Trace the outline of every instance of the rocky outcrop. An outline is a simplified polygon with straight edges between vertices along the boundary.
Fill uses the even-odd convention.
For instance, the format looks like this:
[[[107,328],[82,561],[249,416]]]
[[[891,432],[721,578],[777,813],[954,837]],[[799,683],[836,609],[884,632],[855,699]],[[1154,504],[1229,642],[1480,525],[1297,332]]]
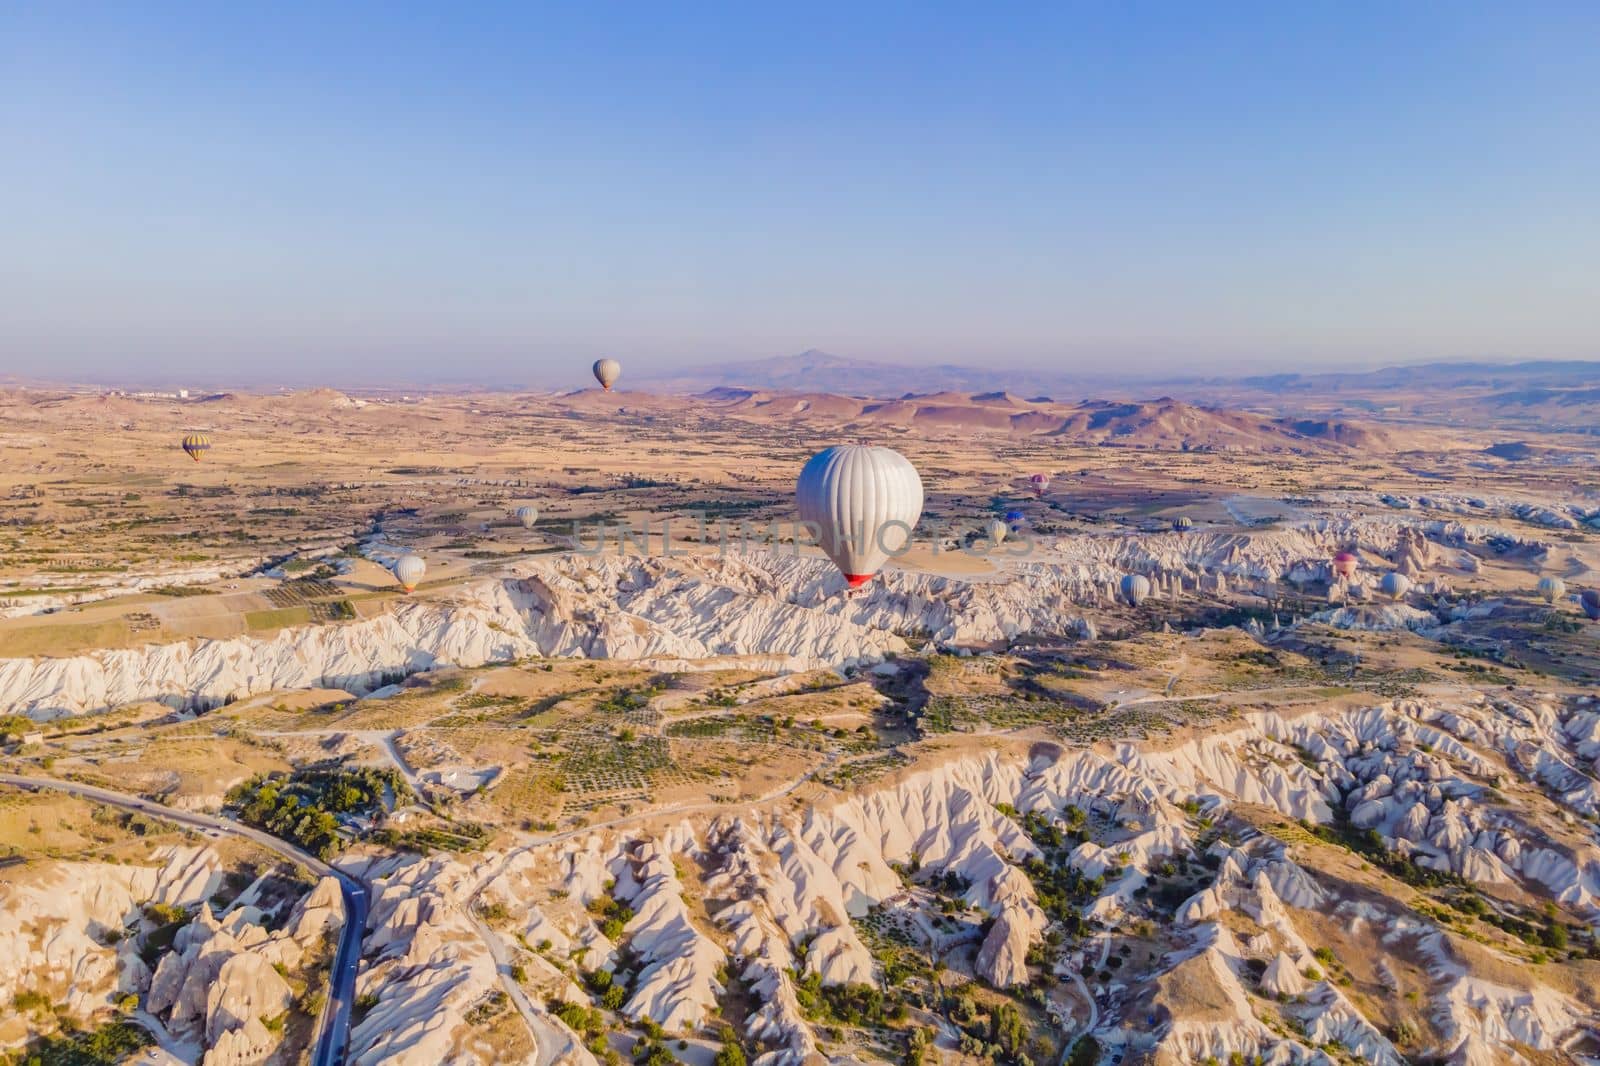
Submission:
[[[361,970],[357,979],[357,996],[377,998],[375,1004],[351,1031],[349,1061],[354,1064],[448,1061],[466,1025],[465,1017],[473,1005],[497,985],[494,961],[474,930],[463,906],[469,890],[470,870],[446,858],[422,859],[410,856],[348,864],[348,872],[369,884],[372,895]]]
[[[172,847],[154,853],[157,865],[147,866],[76,863],[48,864],[30,876],[17,875],[0,882],[0,1001],[10,1002],[19,991],[39,991],[63,1003],[74,1016],[86,1018],[106,1009],[119,996],[140,990],[149,979],[133,938],[124,934],[141,926],[143,904],[161,903],[192,908],[208,897],[222,880],[217,856],[205,848]]]
[[[201,1066],[250,1066],[266,1059],[277,1046],[278,1038],[257,1018],[250,1018],[242,1027],[224,1031],[213,1045],[205,1052]]]
[[[1261,989],[1265,994],[1280,998],[1289,998],[1300,995],[1306,990],[1307,984],[1291,959],[1284,952],[1279,952],[1268,966],[1262,977],[1260,984]]]
[[[291,907],[270,915],[256,906],[262,881],[252,884],[219,916],[208,902],[223,882],[217,853],[205,848],[171,847],[155,852],[156,866],[67,863],[46,866],[38,876],[0,882],[0,997],[8,1002],[20,991],[42,992],[60,1000],[74,1016],[85,1020],[106,1014],[114,1003],[130,993],[139,996],[143,1009],[204,1051],[206,1063],[259,1062],[282,1038],[260,1023],[288,1012],[294,996],[276,966],[296,967],[343,918],[338,883],[329,877]],[[139,940],[157,927],[143,908],[158,903],[192,915],[160,957],[152,974],[139,956]],[[289,909],[279,928],[269,930],[263,923]]]
[[[1456,565],[1472,560],[1465,548],[1485,543],[1521,545],[1515,535],[1490,525],[1346,516],[1303,520],[1270,530],[1083,536],[1027,545],[1027,554],[999,559],[1001,580],[973,581],[891,569],[859,595],[844,598],[835,568],[822,560],[779,551],[644,558],[574,553],[512,566],[508,576],[459,586],[446,597],[402,603],[386,614],[345,625],[287,628],[269,639],[198,640],[55,659],[0,659],[0,702],[40,719],[97,711],[139,700],[157,700],[183,709],[204,709],[273,689],[328,687],[366,694],[401,676],[441,665],[472,666],[530,656],[580,656],[670,662],[683,668],[714,656],[753,656],[774,672],[873,662],[905,648],[899,633],[955,644],[991,643],[1033,633],[1086,637],[1096,627],[1069,607],[1109,607],[1123,572],[1147,574],[1158,598],[1177,598],[1196,590],[1271,592],[1275,582],[1328,581],[1331,553],[1350,547],[1419,575],[1454,554]],[[1362,570],[1345,591],[1365,596],[1377,571]]]
[[[656,841],[644,841],[629,859],[633,863],[631,891],[618,893],[634,905],[635,914],[625,927],[626,942],[642,963],[623,1013],[634,1019],[651,1018],[670,1031],[697,1028],[715,1013],[722,987],[716,977],[725,955],[717,943],[698,929],[689,911],[670,855]]]
[[[635,910],[618,946],[637,965],[624,1011],[679,1025],[705,1018],[717,995],[717,967],[725,961],[755,997],[746,1035],[764,1043],[764,1066],[800,1066],[819,1054],[819,1039],[798,1003],[794,975],[816,975],[824,985],[870,983],[879,978],[856,921],[919,913],[932,881],[990,920],[971,962],[977,975],[1000,987],[1030,981],[1028,958],[1047,925],[1020,864],[1038,852],[1009,810],[1060,819],[1074,808],[1092,837],[1073,848],[1066,860],[1102,887],[1083,912],[1111,923],[1173,861],[1197,863],[1197,826],[1244,804],[1315,825],[1348,817],[1403,853],[1479,879],[1503,878],[1583,908],[1596,878],[1594,857],[1546,832],[1562,803],[1577,810],[1590,801],[1582,780],[1561,772],[1594,755],[1600,710],[1590,699],[1563,703],[1466,696],[1288,717],[1260,712],[1180,743],[1069,750],[1035,746],[1030,759],[1003,753],[963,756],[814,808],[741,812],[647,837],[592,836],[528,850],[505,861],[504,899],[528,900],[539,872],[568,901],[559,915],[524,902],[512,918],[543,930],[556,953],[574,952],[590,924],[581,905],[610,894]],[[1202,860],[1215,876],[1177,909],[1174,931],[1185,946],[1164,959],[1131,1011],[1164,1020],[1138,1035],[1169,1062],[1200,1063],[1209,1057],[1319,1064],[1331,1061],[1321,1047],[1336,1043],[1362,1061],[1398,1066],[1403,1060],[1388,1039],[1326,973],[1301,931],[1327,915],[1426,959],[1436,985],[1429,1007],[1466,1062],[1482,1049],[1503,1059],[1512,1043],[1542,1048],[1569,1036],[1586,1015],[1570,998],[1543,986],[1498,989],[1459,982],[1467,972],[1441,930],[1404,907],[1385,908],[1331,891],[1269,835],[1246,832],[1238,843],[1214,843]],[[1546,784],[1548,810],[1484,803],[1482,781],[1504,767]],[[1274,998],[1301,1036],[1264,1023],[1256,1014],[1252,992]],[[691,904],[673,862],[704,874],[705,915]]]

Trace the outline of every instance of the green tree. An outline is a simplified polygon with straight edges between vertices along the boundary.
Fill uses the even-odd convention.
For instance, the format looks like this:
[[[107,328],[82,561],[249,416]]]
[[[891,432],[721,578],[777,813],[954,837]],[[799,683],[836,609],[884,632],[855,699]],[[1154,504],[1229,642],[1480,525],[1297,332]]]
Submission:
[[[747,1058],[743,1048],[730,1033],[725,1033],[723,1042],[714,1059],[713,1066],[746,1066]]]

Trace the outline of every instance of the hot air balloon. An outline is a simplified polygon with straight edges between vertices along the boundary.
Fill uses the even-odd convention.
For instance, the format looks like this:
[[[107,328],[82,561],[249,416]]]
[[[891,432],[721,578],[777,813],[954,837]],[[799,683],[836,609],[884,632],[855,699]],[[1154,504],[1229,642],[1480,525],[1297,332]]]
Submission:
[[[1119,587],[1120,594],[1130,606],[1137,607],[1148,597],[1151,591],[1151,585],[1149,579],[1142,575],[1136,574],[1131,574],[1123,577]]]
[[[1004,520],[1013,531],[1019,528],[1024,521],[1025,517],[1022,511],[1013,509],[1005,513]]]
[[[1347,580],[1354,576],[1358,567],[1358,557],[1352,553],[1347,551],[1339,551],[1332,558],[1332,570],[1336,576]]]
[[[1579,598],[1580,605],[1584,612],[1591,620],[1600,621],[1600,591],[1593,589],[1584,589]]]
[[[410,594],[421,580],[426,570],[426,565],[420,556],[408,553],[397,560],[393,567],[393,572],[406,593]]]
[[[1193,522],[1188,516],[1179,516],[1172,521],[1172,530],[1179,532],[1187,531],[1193,528]]]
[[[1051,481],[1050,475],[1042,473],[1035,473],[1029,479],[1030,485],[1037,496],[1042,496],[1047,491]]]
[[[208,435],[200,433],[192,433],[185,436],[182,441],[182,448],[194,461],[199,462],[204,452],[208,451],[211,445]]]
[[[1396,571],[1390,571],[1383,576],[1380,583],[1380,591],[1396,600],[1402,599],[1411,589],[1413,584],[1410,578],[1403,574]]]
[[[986,529],[987,535],[992,544],[999,545],[1004,541],[1009,531],[1007,524],[1001,520],[995,519],[988,523]]]
[[[605,391],[610,391],[612,386],[619,377],[621,372],[620,364],[615,359],[607,358],[598,359],[593,365],[592,372]]]
[[[798,477],[796,493],[799,518],[814,527],[820,547],[844,575],[851,589],[869,581],[890,557],[909,543],[910,532],[920,518],[923,502],[922,481],[911,463],[894,450],[878,446],[842,445],[825,449],[808,460]]]
[[[1552,604],[1566,594],[1566,587],[1564,581],[1558,577],[1552,576],[1541,577],[1537,584],[1537,592],[1547,603]]]
[[[516,509],[515,516],[525,528],[531,529],[538,520],[539,512],[535,506],[526,505]]]

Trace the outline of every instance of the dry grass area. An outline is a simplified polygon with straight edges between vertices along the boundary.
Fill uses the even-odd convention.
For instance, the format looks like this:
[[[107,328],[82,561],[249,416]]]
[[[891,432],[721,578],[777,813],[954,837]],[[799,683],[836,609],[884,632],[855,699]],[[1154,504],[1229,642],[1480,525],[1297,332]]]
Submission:
[[[177,843],[185,840],[185,833],[153,819],[144,824],[145,833],[134,839],[119,826],[115,812],[62,794],[48,793],[31,794],[7,789],[0,792],[0,856],[31,858],[67,857],[118,862],[142,854],[148,847],[160,842]]]
[[[11,789],[0,790],[0,860],[23,859],[21,864],[0,868],[0,878],[25,876],[30,865],[54,860],[133,864],[149,862],[151,851],[161,846],[203,844],[218,854],[225,868],[287,869],[277,855],[249,842],[228,837],[211,838],[180,828],[170,822],[48,791],[35,794]]]
[[[0,392],[0,447],[9,457],[0,481],[0,602],[59,604],[62,615],[0,618],[0,641],[10,653],[54,655],[192,636],[270,635],[285,625],[327,622],[331,604],[345,603],[360,616],[385,608],[397,589],[387,570],[345,554],[371,526],[427,555],[430,571],[419,596],[441,593],[463,578],[571,544],[572,522],[674,520],[674,537],[682,546],[793,518],[792,480],[807,454],[844,436],[892,445],[917,463],[927,483],[926,526],[930,537],[969,532],[1001,505],[1023,511],[1027,527],[1045,537],[1080,530],[1159,528],[1179,513],[1207,523],[1237,524],[1225,501],[1249,492],[1270,504],[1274,496],[1354,488],[1407,491],[1457,475],[1480,492],[1564,491],[1571,482],[1557,456],[1484,469],[1479,450],[1494,434],[1455,433],[1448,449],[1430,434],[1426,456],[1406,454],[1407,432],[1366,432],[1359,450],[1330,439],[1297,439],[1251,415],[1203,411],[1173,402],[1105,409],[1085,423],[1039,422],[1037,413],[1062,406],[943,397],[936,406],[895,404],[863,414],[859,401],[808,402],[803,416],[779,398],[729,401],[637,394],[559,396],[437,395],[421,400],[375,395],[356,402],[328,389],[280,396],[231,395],[190,401],[48,392]],[[921,547],[901,564],[970,578],[995,572],[991,559]],[[176,445],[184,432],[209,431],[215,445],[203,463],[192,463]],[[1043,500],[1026,491],[1033,470],[1051,471],[1057,479]],[[540,505],[540,523],[526,531],[509,514],[526,501]],[[291,586],[315,575],[330,595],[308,601]],[[135,576],[174,595],[135,593],[128,585]],[[284,576],[260,576],[265,561],[280,562]],[[68,428],[77,446],[64,451],[56,444]],[[214,595],[176,595],[190,585]]]
[[[82,747],[78,754],[58,760],[55,769],[99,786],[139,794],[184,810],[215,810],[230,787],[260,773],[288,772],[291,764],[268,738],[218,736],[208,729],[151,731],[144,740],[126,737]]]

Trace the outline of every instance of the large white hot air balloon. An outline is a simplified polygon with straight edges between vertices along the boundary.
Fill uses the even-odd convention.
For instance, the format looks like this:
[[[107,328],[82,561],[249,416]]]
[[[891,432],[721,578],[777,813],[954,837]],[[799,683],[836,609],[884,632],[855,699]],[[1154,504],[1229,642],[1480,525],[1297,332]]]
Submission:
[[[992,544],[997,546],[1005,540],[1010,529],[1005,522],[995,518],[987,524],[986,531],[988,537]]]
[[[1565,583],[1561,578],[1552,576],[1541,577],[1537,584],[1537,592],[1547,603],[1552,604],[1565,595],[1566,591]]]
[[[1413,584],[1410,578],[1403,574],[1396,571],[1390,571],[1383,576],[1380,583],[1380,591],[1386,595],[1396,600],[1402,599],[1411,589]]]
[[[592,369],[593,374],[604,390],[609,391],[620,376],[621,370],[620,364],[617,360],[609,358],[601,358],[594,363]]]
[[[923,484],[913,465],[897,452],[880,446],[840,445],[818,452],[805,465],[798,478],[796,494],[800,520],[814,527],[819,546],[843,573],[851,589],[870,581],[891,555],[908,546],[912,530],[920,517],[923,503]]]
[[[396,561],[393,568],[393,572],[406,593],[412,592],[425,574],[426,566],[421,557],[415,554],[408,553]]]
[[[1120,583],[1119,590],[1123,599],[1131,606],[1137,607],[1148,597],[1151,591],[1151,584],[1148,578],[1143,575],[1131,574],[1123,577]]]
[[[515,515],[524,528],[531,529],[537,522],[539,515],[538,509],[530,504],[516,508]]]

